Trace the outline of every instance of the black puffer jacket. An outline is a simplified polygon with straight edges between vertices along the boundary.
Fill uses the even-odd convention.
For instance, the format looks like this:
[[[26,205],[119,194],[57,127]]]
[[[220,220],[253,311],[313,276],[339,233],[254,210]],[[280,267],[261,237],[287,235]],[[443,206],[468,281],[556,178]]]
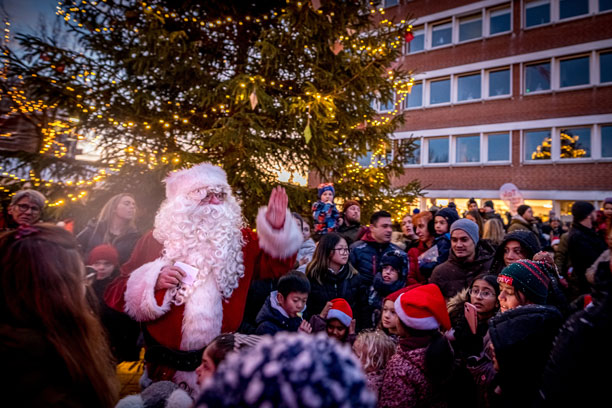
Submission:
[[[610,347],[612,336],[612,272],[609,261],[599,263],[595,277],[592,296],[593,301],[587,308],[572,315],[566,322],[555,340],[544,374],[540,405],[547,407],[574,406],[597,406],[609,398],[610,377],[608,373],[612,364],[612,351]]]
[[[353,317],[356,321],[358,331],[371,326],[370,315],[371,315],[367,297],[367,289],[362,285],[360,277],[349,264],[346,264],[336,275],[330,269],[324,273],[321,282],[309,277],[311,289],[308,299],[306,312],[308,317],[321,313],[327,302],[337,298],[344,298],[349,304],[353,313]],[[349,273],[354,273],[350,278]]]
[[[293,332],[297,331],[303,319],[299,317],[294,317],[292,318],[284,315],[277,309],[278,303],[275,298],[278,292],[274,290],[267,299],[258,314],[256,319],[257,327],[255,334],[260,335],[268,334],[273,335],[281,331],[286,331]]]
[[[586,271],[606,249],[606,244],[593,229],[586,227],[579,223],[573,223],[568,235],[568,255],[573,268],[573,272],[570,278],[570,284],[574,286],[581,295],[590,291],[590,286],[587,281],[585,275]]]
[[[391,243],[379,243],[374,240],[369,231],[361,239],[350,246],[350,251],[349,262],[359,273],[364,287],[368,288],[372,285],[374,276],[380,268],[380,264],[383,254],[390,251],[396,250],[403,252],[399,247]]]
[[[490,320],[489,335],[495,351],[495,355],[499,368],[496,379],[502,391],[499,406],[509,407],[524,406],[533,406],[537,398],[538,390],[542,381],[542,375],[556,336],[563,322],[562,314],[554,306],[534,305],[525,305],[507,311],[496,316]]]
[[[489,272],[493,259],[494,251],[491,245],[487,241],[479,240],[476,246],[476,252],[475,259],[470,262],[457,258],[452,250],[447,261],[437,266],[434,270],[428,282],[437,284],[446,299],[449,299],[460,291],[468,287],[472,280],[478,275]]]

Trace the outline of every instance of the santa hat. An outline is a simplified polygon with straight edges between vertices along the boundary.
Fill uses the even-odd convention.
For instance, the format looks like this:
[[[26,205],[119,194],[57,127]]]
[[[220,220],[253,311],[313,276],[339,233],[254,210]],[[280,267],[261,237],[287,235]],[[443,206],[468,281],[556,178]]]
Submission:
[[[342,298],[331,299],[332,306],[327,315],[327,320],[332,319],[338,319],[344,326],[349,327],[353,318],[352,310],[350,306],[346,300]]]
[[[437,329],[441,326],[447,331],[451,326],[445,300],[438,286],[434,284],[427,284],[415,288],[406,292],[399,296],[395,302],[395,311],[401,321],[408,327],[418,330],[432,330]]]
[[[409,290],[410,290],[422,285],[419,283],[415,283],[391,293],[386,297],[385,297],[384,301],[391,300],[389,301],[395,302],[399,296],[408,291]]]
[[[230,188],[227,182],[227,177],[225,172],[221,167],[213,165],[209,163],[201,163],[190,168],[177,171],[169,174],[164,181],[166,185],[166,198],[172,198],[186,194],[200,188],[215,186],[221,186],[227,189]]]
[[[333,196],[335,196],[335,190],[333,186],[333,183],[323,183],[318,186],[318,197],[321,198],[322,194],[326,191],[331,191]]]
[[[87,261],[88,265],[92,265],[96,262],[102,260],[109,261],[112,265],[117,266],[119,265],[119,256],[117,251],[112,245],[106,244],[96,246],[90,253]]]

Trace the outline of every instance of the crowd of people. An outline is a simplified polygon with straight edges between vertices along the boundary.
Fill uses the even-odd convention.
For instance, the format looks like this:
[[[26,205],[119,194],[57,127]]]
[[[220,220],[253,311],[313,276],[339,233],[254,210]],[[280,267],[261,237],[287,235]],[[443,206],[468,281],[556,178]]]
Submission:
[[[612,286],[612,198],[605,198],[601,211],[584,201],[576,201],[571,208],[572,222],[566,226],[553,214],[545,224],[536,218],[528,205],[521,205],[506,224],[488,200],[481,209],[473,198],[461,216],[454,205],[406,214],[396,228],[388,211],[378,210],[362,225],[359,199],[337,199],[332,183],[321,184],[309,217],[290,211],[291,205],[282,187],[273,188],[268,205],[259,209],[255,229],[247,228],[222,168],[205,163],[169,174],[165,181],[167,195],[157,214],[153,230],[141,233],[135,224],[139,204],[131,194],[114,195],[84,229],[76,234],[44,221],[45,196],[32,189],[21,190],[12,196],[0,245],[2,291],[0,333],[0,351],[8,377],[1,387],[19,398],[21,406],[128,407],[162,406],[185,407],[255,406],[276,407],[453,407],[560,406],[591,405],[605,397],[607,376],[598,375],[612,363],[612,355],[605,343],[611,334],[610,293]],[[144,347],[144,372],[140,381],[142,393],[120,397],[115,364],[139,360]]]

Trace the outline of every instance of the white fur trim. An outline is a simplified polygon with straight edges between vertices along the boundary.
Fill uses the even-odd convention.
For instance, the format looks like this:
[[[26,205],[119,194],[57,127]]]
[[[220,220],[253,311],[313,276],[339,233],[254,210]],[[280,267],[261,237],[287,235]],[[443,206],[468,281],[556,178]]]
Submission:
[[[163,300],[162,305],[158,305],[155,295],[155,284],[162,268],[168,264],[168,262],[159,257],[158,259],[143,265],[132,272],[128,280],[125,295],[125,312],[137,321],[148,321],[157,319],[168,311],[169,311],[171,298],[168,290]]]
[[[213,165],[210,163],[201,163],[190,168],[186,168],[169,174],[164,181],[166,185],[166,198],[173,198],[177,196],[186,194],[198,188],[214,186],[223,186],[229,190],[226,173],[221,167]]]
[[[223,310],[222,297],[217,287],[215,276],[212,274],[208,274],[203,281],[199,282],[185,303],[182,325],[181,350],[187,351],[200,349],[204,347],[212,340],[221,333]]]
[[[349,327],[351,323],[352,319],[350,316],[343,312],[339,310],[335,309],[331,309],[328,311],[327,318],[328,320],[334,318],[339,320],[344,326]]]
[[[165,408],[190,408],[193,406],[194,402],[189,395],[189,394],[182,389],[178,388],[167,398]]]
[[[414,329],[419,330],[429,330],[438,329],[440,326],[437,320],[432,316],[427,317],[423,318],[417,318],[409,317],[403,309],[401,305],[400,299],[406,292],[397,298],[394,303],[395,311],[399,319],[407,326]]]
[[[261,207],[258,212],[256,222],[260,248],[267,254],[279,259],[286,259],[297,253],[303,242],[303,237],[302,233],[297,226],[290,211],[287,208],[284,224],[282,228],[277,230],[270,225],[266,219],[266,215],[267,207]]]

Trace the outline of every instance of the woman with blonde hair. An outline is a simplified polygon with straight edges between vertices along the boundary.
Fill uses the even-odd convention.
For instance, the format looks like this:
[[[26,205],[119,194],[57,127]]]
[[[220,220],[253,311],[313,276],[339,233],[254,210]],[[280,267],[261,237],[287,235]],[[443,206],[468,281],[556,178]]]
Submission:
[[[501,243],[504,239],[505,233],[501,220],[497,218],[493,218],[486,221],[484,225],[484,229],[482,239],[486,240],[496,249]]]
[[[102,244],[109,244],[115,247],[119,254],[119,260],[120,264],[125,263],[129,258],[134,247],[140,236],[135,225],[136,213],[136,202],[133,196],[128,193],[122,193],[114,196],[107,201],[96,220],[92,221],[85,229],[78,234],[77,239],[86,258],[92,249]]]
[[[17,398],[20,406],[111,407],[116,402],[118,391],[115,369],[104,331],[86,299],[85,269],[74,237],[62,228],[45,224],[33,226],[20,226],[17,230],[3,234],[0,238],[0,356],[6,374],[1,386],[3,395],[11,395]]]

